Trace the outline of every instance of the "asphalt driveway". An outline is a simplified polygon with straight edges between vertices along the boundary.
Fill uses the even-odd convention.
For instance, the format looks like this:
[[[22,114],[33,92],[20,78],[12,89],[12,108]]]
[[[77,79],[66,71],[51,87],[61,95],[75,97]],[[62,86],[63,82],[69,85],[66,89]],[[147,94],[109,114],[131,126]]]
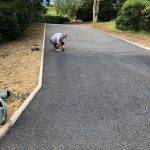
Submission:
[[[0,150],[150,150],[150,52],[125,42],[88,28],[82,25],[53,25],[47,24],[46,31],[46,39],[44,65],[43,86],[42,88],[5,138],[0,142]],[[52,52],[52,48],[49,44],[49,36],[56,32],[62,32],[65,31],[69,33],[66,43],[67,48],[65,52]]]

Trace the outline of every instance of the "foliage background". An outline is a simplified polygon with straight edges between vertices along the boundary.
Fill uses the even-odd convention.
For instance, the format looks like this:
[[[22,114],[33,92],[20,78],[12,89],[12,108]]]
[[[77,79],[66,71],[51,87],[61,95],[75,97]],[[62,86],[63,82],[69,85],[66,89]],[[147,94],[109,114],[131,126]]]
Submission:
[[[46,8],[41,4],[40,0],[33,0],[33,2],[32,2],[29,0],[1,0],[0,5],[0,41],[13,40],[14,40],[20,37],[24,33],[25,29],[33,23],[36,22],[38,22],[46,12]]]

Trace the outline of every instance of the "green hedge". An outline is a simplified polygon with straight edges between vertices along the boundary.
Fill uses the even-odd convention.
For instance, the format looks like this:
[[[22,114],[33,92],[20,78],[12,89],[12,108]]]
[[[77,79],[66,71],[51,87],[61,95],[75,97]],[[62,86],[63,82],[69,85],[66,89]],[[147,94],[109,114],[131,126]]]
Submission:
[[[48,23],[61,24],[66,23],[70,21],[69,18],[60,16],[55,16],[45,15],[43,19],[43,22]]]
[[[2,3],[0,6],[0,29],[1,41],[10,40],[14,40],[21,36],[21,31],[19,25],[19,21],[17,17],[17,15],[15,11],[14,6],[12,4],[8,4]]]
[[[46,13],[46,8],[41,5],[39,0],[33,0],[33,3],[30,2],[32,1],[24,0],[12,0],[8,2],[3,0],[5,2],[1,2],[0,5],[0,41],[14,40],[20,37],[24,32],[27,27],[32,23],[36,21],[43,16],[44,13]]]
[[[136,30],[134,31],[141,30],[149,30],[150,26],[150,10],[149,5],[150,7],[150,1],[148,0],[127,0],[120,11],[118,16],[116,20],[116,24],[119,29],[126,30]]]

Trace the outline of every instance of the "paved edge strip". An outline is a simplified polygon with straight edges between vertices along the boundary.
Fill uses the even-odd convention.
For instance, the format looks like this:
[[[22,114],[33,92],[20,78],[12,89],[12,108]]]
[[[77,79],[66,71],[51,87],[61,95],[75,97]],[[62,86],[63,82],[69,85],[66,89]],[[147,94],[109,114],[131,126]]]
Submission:
[[[38,80],[38,84],[36,88],[33,91],[23,103],[18,109],[7,122],[7,124],[6,122],[2,128],[0,128],[0,141],[2,140],[9,130],[14,124],[20,116],[22,113],[26,108],[32,100],[34,97],[38,92],[41,89],[42,85],[43,69],[44,52],[45,44],[45,34],[46,28],[46,24],[45,22],[44,28],[43,43],[42,51],[41,56],[40,71]]]
[[[113,37],[121,40],[134,45],[138,47],[142,48],[146,50],[150,50],[150,48],[148,47],[144,47],[146,46],[141,45],[138,43],[132,42],[123,38],[116,36],[110,33],[104,32],[106,31],[101,31],[100,29],[96,29],[92,27],[88,27],[90,26],[87,27],[96,31],[100,32]]]

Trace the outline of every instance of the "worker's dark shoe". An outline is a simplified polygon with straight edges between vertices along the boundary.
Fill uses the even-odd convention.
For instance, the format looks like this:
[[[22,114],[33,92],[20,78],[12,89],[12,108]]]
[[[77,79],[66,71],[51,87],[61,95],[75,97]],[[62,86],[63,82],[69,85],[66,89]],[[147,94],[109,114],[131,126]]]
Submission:
[[[53,48],[58,49],[58,46],[56,45],[53,46],[55,47]]]

